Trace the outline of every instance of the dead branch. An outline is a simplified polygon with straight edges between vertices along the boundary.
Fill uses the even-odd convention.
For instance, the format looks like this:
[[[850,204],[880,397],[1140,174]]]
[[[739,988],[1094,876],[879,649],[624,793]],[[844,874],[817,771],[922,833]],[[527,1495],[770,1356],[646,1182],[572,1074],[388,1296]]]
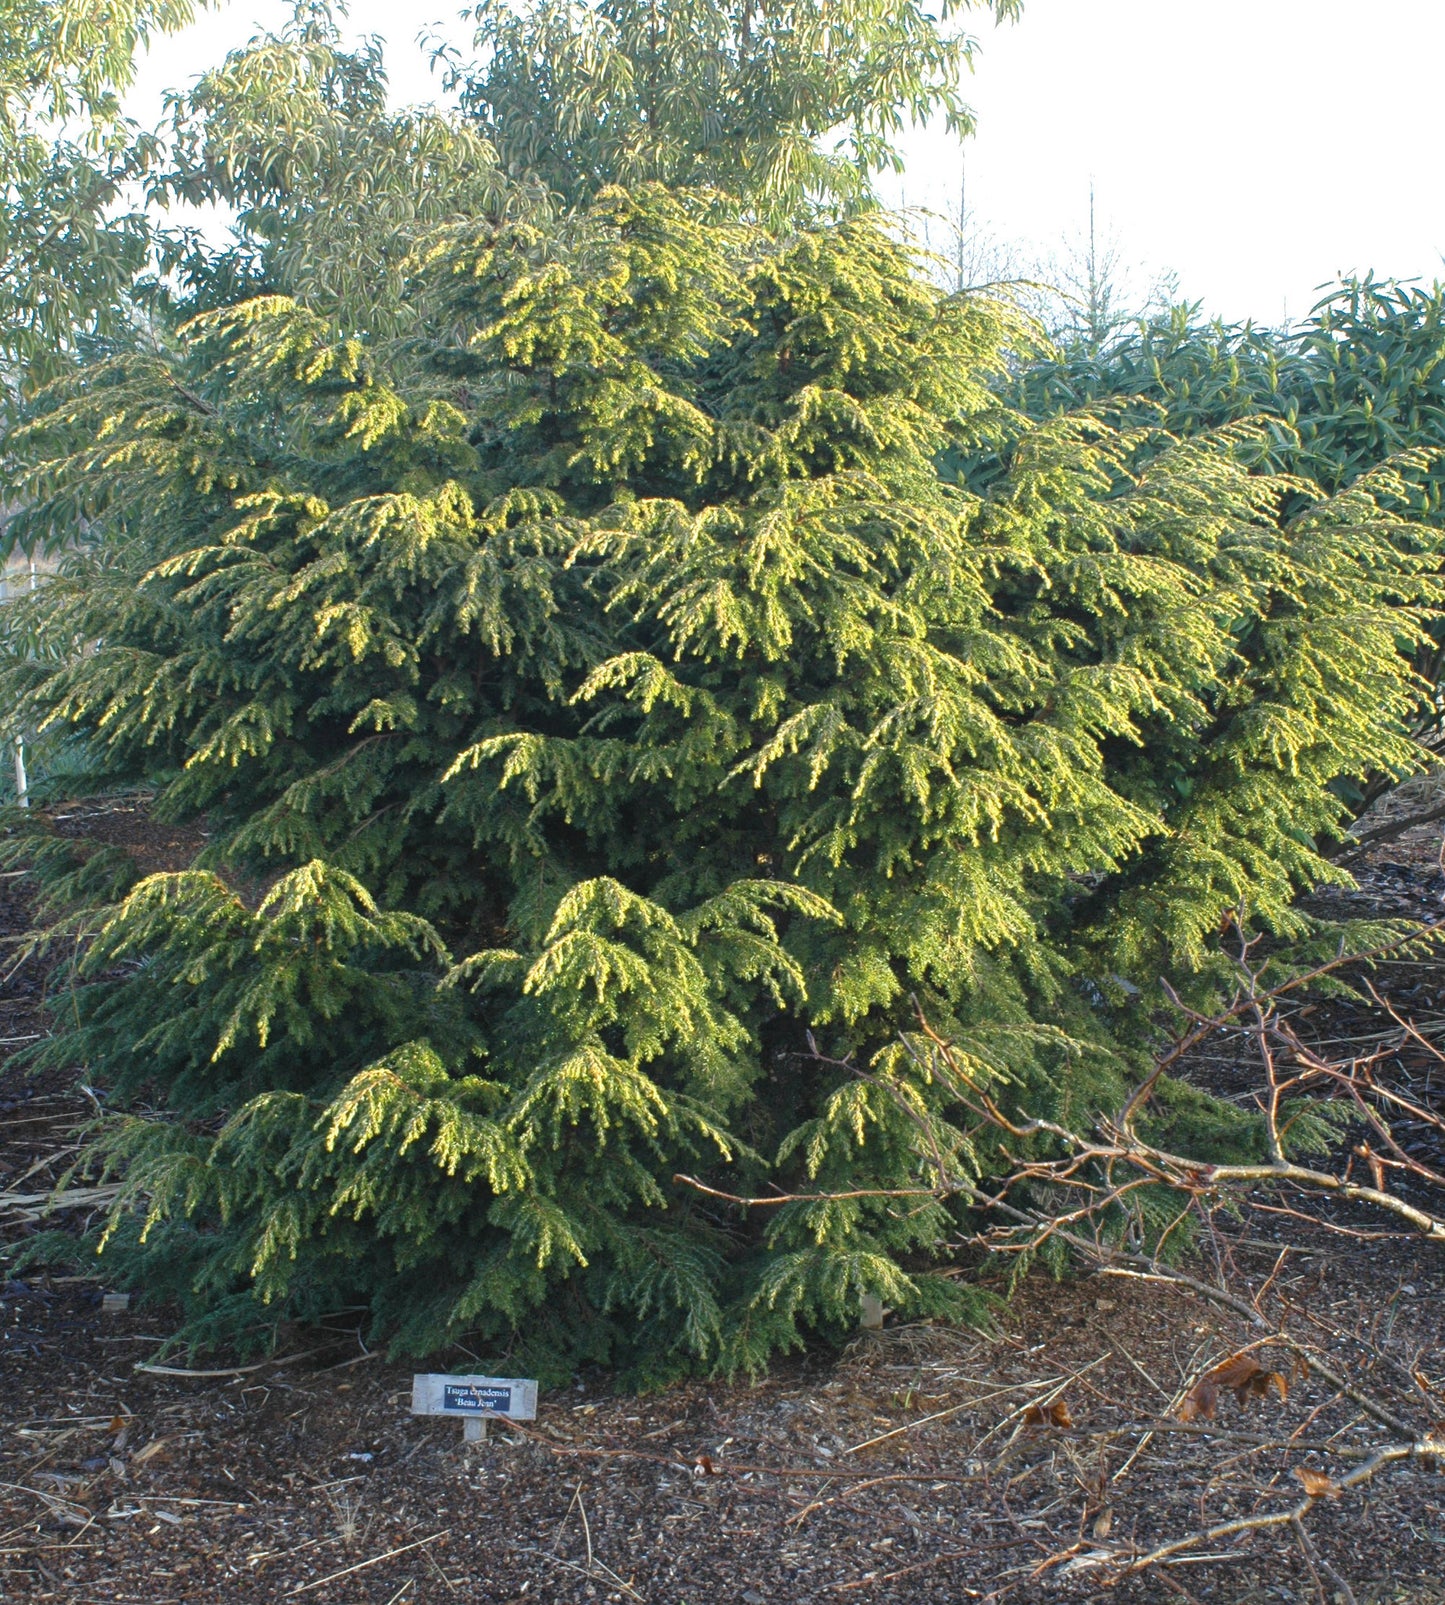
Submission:
[[[1357,858],[1371,847],[1399,836],[1416,827],[1435,822],[1445,817],[1445,801],[1428,808],[1404,815],[1368,830],[1352,832],[1334,856],[1337,862],[1346,863]]]
[[[1310,1511],[1320,1497],[1332,1497],[1370,1481],[1385,1467],[1413,1459],[1445,1455],[1445,1437],[1427,1437],[1412,1443],[1392,1444],[1376,1451],[1365,1463],[1341,1478],[1331,1480],[1336,1493],[1328,1495],[1306,1494],[1301,1500],[1288,1508],[1220,1523],[1188,1536],[1156,1547],[1116,1567],[1116,1575],[1121,1576],[1144,1570],[1201,1545],[1214,1545],[1224,1539],[1273,1528],[1291,1526],[1301,1521]]]
[[[1312,1575],[1349,1600],[1349,1586],[1316,1550],[1304,1523],[1319,1498],[1340,1499],[1389,1469],[1445,1459],[1445,1427],[1438,1392],[1418,1370],[1315,1317],[1299,1331],[1300,1309],[1281,1281],[1288,1243],[1261,1285],[1236,1289],[1226,1274],[1227,1249],[1212,1228],[1220,1210],[1258,1206],[1347,1235],[1378,1236],[1325,1208],[1342,1203],[1403,1224],[1428,1244],[1445,1244],[1445,1165],[1434,1162],[1422,1132],[1445,1154],[1445,1110],[1435,1093],[1408,1080],[1404,1051],[1445,1068],[1445,1052],[1367,982],[1365,990],[1390,1024],[1338,1057],[1305,1040],[1293,1004],[1310,985],[1349,968],[1393,959],[1419,945],[1420,938],[1400,938],[1364,954],[1340,954],[1307,974],[1270,987],[1239,918],[1236,995],[1217,1015],[1200,1016],[1169,995],[1186,1021],[1115,1115],[1100,1115],[1087,1130],[1005,1108],[919,1008],[916,1029],[902,1040],[919,1082],[891,1078],[813,1050],[814,1061],[874,1086],[906,1117],[916,1134],[919,1186],[741,1196],[682,1173],[675,1183],[741,1209],[764,1209],[865,1198],[960,1200],[981,1223],[970,1241],[993,1255],[1031,1256],[1052,1241],[1101,1274],[1146,1283],[1206,1301],[1244,1322],[1256,1338],[1229,1358],[1198,1371],[1174,1400],[1183,1418],[1124,1425],[1086,1436],[1100,1446],[1122,1437],[1140,1438],[1124,1470],[1156,1435],[1181,1434],[1291,1455],[1307,1451],[1358,1464],[1338,1477],[1296,1465],[1305,1496],[1278,1508],[1220,1522],[1145,1548],[1078,1542],[1036,1568],[1096,1569],[1109,1583],[1145,1570],[1229,1558],[1218,1546],[1251,1533],[1277,1530],[1291,1535]],[[1259,1075],[1252,1100],[1261,1117],[1266,1158],[1249,1162],[1205,1162],[1150,1142],[1140,1118],[1165,1075],[1175,1074],[1215,1040],[1237,1066],[1243,1053]],[[1383,1445],[1306,1436],[1320,1405],[1291,1433],[1245,1432],[1213,1424],[1214,1398],[1221,1387],[1245,1396],[1288,1395],[1288,1379],[1249,1357],[1272,1344],[1292,1355],[1291,1374],[1314,1377],[1390,1437]],[[963,1116],[974,1133],[992,1132],[1001,1162],[992,1176],[972,1174],[954,1160],[943,1130]],[[1192,1218],[1216,1247],[1218,1278],[1193,1274],[1164,1258],[1169,1239]],[[1341,1134],[1329,1153],[1297,1153],[1296,1125],[1311,1108],[1326,1112]],[[1145,1191],[1176,1194],[1180,1206],[1163,1229],[1151,1228],[1140,1205]],[[978,1401],[943,1409],[868,1441],[876,1444],[951,1417]],[[1374,1385],[1388,1374],[1405,1390],[1399,1397]],[[1022,1415],[1017,1409],[985,1435],[994,1437]],[[1352,1345],[1357,1362],[1340,1363],[1336,1355]]]

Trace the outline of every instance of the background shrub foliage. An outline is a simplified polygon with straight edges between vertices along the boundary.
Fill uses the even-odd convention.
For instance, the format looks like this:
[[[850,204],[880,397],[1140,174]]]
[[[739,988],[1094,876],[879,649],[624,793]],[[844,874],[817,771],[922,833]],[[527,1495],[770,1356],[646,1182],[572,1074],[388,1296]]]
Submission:
[[[1299,910],[1364,784],[1414,767],[1439,558],[1428,460],[1409,436],[1374,439],[1349,473],[1319,475],[1288,406],[1259,405],[1253,354],[1187,325],[1153,391],[1128,379],[1132,347],[1050,353],[1006,297],[941,293],[885,218],[853,210],[906,105],[947,65],[905,3],[849,11],[866,37],[911,39],[909,93],[887,88],[889,50],[864,52],[847,94],[881,96],[852,153],[804,170],[786,158],[828,108],[786,103],[723,144],[742,202],[702,189],[717,108],[682,106],[675,145],[608,144],[606,105],[584,126],[587,184],[558,198],[558,146],[516,122],[544,94],[542,127],[565,130],[569,77],[510,94],[505,64],[532,59],[491,10],[491,66],[465,83],[487,134],[438,112],[387,117],[375,51],[345,57],[316,6],[180,98],[156,193],[238,207],[235,247],[163,241],[162,277],[62,354],[72,373],[29,399],[3,446],[23,499],[10,538],[72,543],[60,578],[6,608],[4,682],[15,727],[80,743],[103,783],[144,782],[161,816],[205,820],[209,844],[192,870],[142,879],[119,849],[90,856],[13,819],[74,960],[42,1064],[81,1066],[108,1100],[87,1157],[123,1187],[104,1239],[109,1279],[179,1299],[193,1338],[260,1334],[274,1320],[363,1305],[377,1337],[420,1354],[461,1333],[549,1375],[590,1357],[653,1378],[679,1367],[752,1368],[811,1333],[848,1331],[867,1292],[911,1316],[974,1310],[949,1251],[967,1222],[960,1201],[857,1196],[931,1178],[923,1125],[954,1175],[984,1177],[997,1158],[906,1051],[918,1004],[1001,1102],[1080,1125],[1124,1096],[1163,976],[1200,1002],[1222,984],[1214,934],[1239,903],[1287,949],[1337,940]],[[1165,1083],[1152,1116],[1175,1146],[1207,1159],[1257,1140],[1246,1118]],[[711,83],[727,105],[788,40],[712,9],[733,77],[696,75],[669,40],[665,81]],[[642,24],[609,43],[612,93],[652,126]],[[687,1173],[724,1192],[831,1194],[746,1216],[685,1184]],[[547,5],[517,14],[547,34],[573,14]]]

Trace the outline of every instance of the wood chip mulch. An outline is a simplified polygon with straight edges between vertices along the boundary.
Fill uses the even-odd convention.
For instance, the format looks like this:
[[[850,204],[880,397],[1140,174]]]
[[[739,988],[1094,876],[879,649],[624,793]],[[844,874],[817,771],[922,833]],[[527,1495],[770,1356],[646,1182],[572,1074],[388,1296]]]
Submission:
[[[693,1383],[645,1398],[618,1396],[600,1375],[543,1394],[536,1423],[464,1445],[458,1423],[409,1417],[411,1369],[367,1353],[351,1320],[289,1334],[275,1361],[231,1371],[223,1358],[188,1362],[220,1376],[152,1374],[140,1369],[168,1337],[165,1310],[106,1311],[103,1280],[29,1271],[0,1287],[0,1599],[88,1605],[360,1605],[503,1605],[597,1601],[687,1605],[954,1605],[962,1601],[1318,1601],[1331,1595],[1287,1530],[1264,1533],[1111,1586],[1096,1558],[1297,1500],[1297,1468],[1347,1471],[1371,1436],[1358,1408],[1313,1377],[1296,1379],[1286,1399],[1225,1400],[1214,1422],[1180,1422],[1176,1408],[1203,1371],[1257,1336],[1205,1300],[1110,1276],[1028,1281],[989,1334],[908,1325],[862,1335],[845,1354],[808,1354],[753,1385]],[[1401,1233],[1359,1238],[1292,1226],[1277,1281],[1303,1313],[1344,1333],[1341,1365],[1355,1339],[1445,1383],[1445,1255]],[[1445,1605],[1445,1473],[1423,1465],[1377,1478],[1357,1497],[1316,1502],[1308,1531],[1317,1551],[1367,1605]],[[63,1170],[87,1103],[72,1085],[28,1081],[0,1071],[0,1195],[43,1193]],[[176,868],[197,844],[132,803],[74,805],[60,825],[126,846],[149,868]],[[1378,898],[1441,907],[1438,827],[1427,843],[1393,841],[1377,855],[1402,870],[1362,869]],[[1277,1265],[1287,1222],[1263,1214],[1233,1222],[1209,1260],[1257,1286]],[[22,966],[0,988],[0,1053],[44,1031],[41,975]],[[30,920],[23,876],[0,880],[0,935],[19,936]],[[434,1369],[507,1372],[506,1356],[456,1350],[427,1362]],[[0,1213],[0,1239],[22,1240],[36,1220]]]

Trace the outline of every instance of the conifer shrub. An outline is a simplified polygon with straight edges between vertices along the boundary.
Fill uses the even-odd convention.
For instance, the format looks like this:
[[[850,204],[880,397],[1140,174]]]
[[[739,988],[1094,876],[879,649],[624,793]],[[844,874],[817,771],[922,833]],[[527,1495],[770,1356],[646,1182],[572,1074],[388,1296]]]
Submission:
[[[1445,517],[1445,284],[1425,287],[1365,277],[1342,279],[1292,331],[1203,320],[1195,307],[1182,304],[1096,339],[1086,332],[1022,367],[1009,383],[1016,402],[1032,416],[1047,417],[1091,407],[1116,420],[1161,422],[1166,440],[1209,432],[1240,420],[1255,419],[1266,433],[1264,462],[1276,472],[1310,480],[1293,512],[1321,488],[1334,493],[1389,464],[1371,489],[1402,515],[1439,526]],[[1436,620],[1429,646],[1415,665],[1427,690],[1415,718],[1415,729],[1439,731],[1445,712],[1445,634]],[[1388,774],[1372,776],[1375,792],[1389,783]],[[1369,795],[1350,788],[1357,807]]]
[[[123,1187],[102,1243],[110,1278],[180,1299],[198,1339],[364,1305],[376,1337],[420,1355],[461,1333],[547,1375],[589,1358],[655,1378],[677,1367],[754,1368],[809,1334],[847,1331],[866,1292],[908,1315],[970,1316],[977,1303],[948,1260],[965,1218],[960,1200],[880,1195],[926,1185],[937,1161],[977,1178],[997,1160],[906,1051],[917,1005],[1006,1104],[1078,1123],[1119,1102],[1163,975],[1201,1002],[1221,981],[1212,933],[1240,902],[1284,943],[1318,937],[1296,897],[1337,872],[1320,850],[1347,822],[1340,780],[1417,762],[1403,724],[1419,693],[1405,655],[1427,621],[1438,551],[1362,480],[1333,497],[1260,469],[1263,436],[1248,422],[1184,441],[1078,414],[1032,422],[1000,401],[1000,383],[1033,336],[1006,300],[940,295],[882,221],[864,217],[777,237],[711,219],[703,199],[611,190],[564,223],[457,226],[410,267],[417,318],[402,342],[359,341],[279,296],[205,314],[160,349],[120,355],[47,398],[15,447],[29,459],[30,518],[90,532],[61,580],[21,608],[52,645],[5,670],[31,727],[85,735],[113,780],[148,784],[164,817],[205,819],[209,845],[191,870],[139,879],[126,857],[29,840],[75,964],[41,1063],[78,1064],[109,1101],[88,1158]],[[1184,1095],[1161,1100],[1172,1144],[1206,1156],[1249,1139],[1238,1118]],[[687,1174],[724,1193],[820,1195],[747,1215],[677,1179]]]

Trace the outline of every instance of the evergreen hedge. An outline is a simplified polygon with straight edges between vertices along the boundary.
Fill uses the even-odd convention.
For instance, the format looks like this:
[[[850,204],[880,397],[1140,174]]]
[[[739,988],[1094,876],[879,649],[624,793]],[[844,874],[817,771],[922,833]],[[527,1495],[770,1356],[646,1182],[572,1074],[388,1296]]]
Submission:
[[[1212,935],[1239,904],[1286,943],[1319,937],[1297,894],[1339,874],[1321,853],[1348,821],[1341,783],[1418,762],[1405,725],[1422,692],[1407,662],[1431,614],[1438,538],[1404,519],[1390,464],[1333,495],[1266,469],[1267,432],[1247,422],[1179,441],[1147,421],[1112,426],[1087,412],[1031,421],[999,398],[1031,331],[1006,300],[939,294],[880,220],[863,217],[772,238],[659,188],[607,192],[562,223],[455,226],[410,268],[415,324],[392,346],[346,338],[296,302],[272,295],[202,316],[168,346],[119,355],[48,398],[21,437],[33,523],[91,532],[65,576],[26,609],[50,651],[8,664],[5,681],[32,727],[85,735],[113,781],[145,781],[162,817],[205,819],[210,843],[193,870],[139,880],[125,855],[29,841],[77,964],[41,1063],[81,1065],[111,1103],[89,1153],[124,1189],[104,1239],[110,1279],[180,1298],[199,1339],[359,1304],[398,1351],[425,1353],[463,1332],[546,1375],[590,1357],[654,1378],[677,1366],[755,1367],[812,1332],[846,1332],[866,1292],[908,1315],[969,1316],[977,1307],[948,1254],[966,1220],[958,1200],[808,1199],[746,1217],[674,1179],[688,1172],[727,1192],[843,1193],[912,1187],[933,1174],[916,1116],[926,1109],[966,1177],[998,1162],[905,1051],[916,1001],[1006,1102],[1076,1122],[1120,1099],[1163,975],[1201,1002],[1221,981]],[[1153,1117],[1204,1158],[1255,1141],[1248,1119],[1165,1085]]]

